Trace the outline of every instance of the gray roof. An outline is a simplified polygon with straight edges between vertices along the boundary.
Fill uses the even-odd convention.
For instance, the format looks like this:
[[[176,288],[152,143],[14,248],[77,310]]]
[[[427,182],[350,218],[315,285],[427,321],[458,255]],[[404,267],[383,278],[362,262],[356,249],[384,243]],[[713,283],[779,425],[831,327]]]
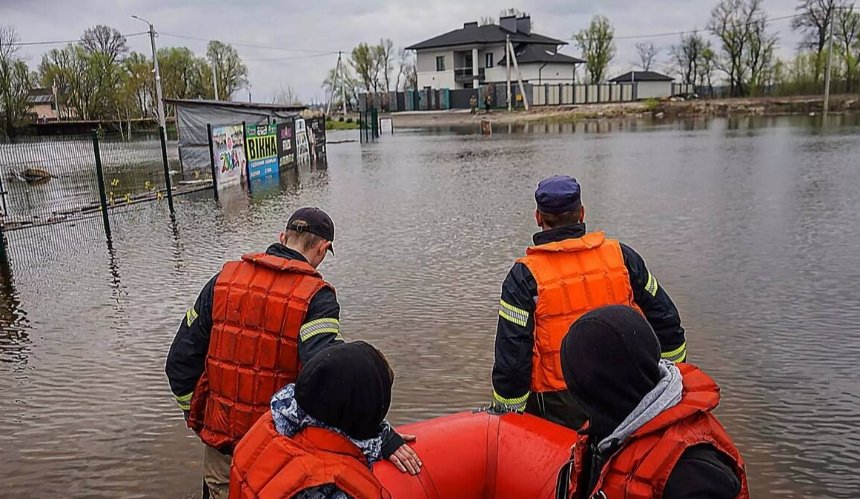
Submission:
[[[555,50],[551,50],[544,46],[536,45],[522,45],[515,48],[516,57],[518,64],[537,63],[580,64],[584,63],[584,60],[563,54],[559,53]],[[504,57],[497,64],[504,66],[508,64]]]
[[[528,34],[509,31],[496,24],[491,24],[479,26],[475,23],[469,23],[463,27],[407,47],[408,50],[418,50],[463,45],[486,44],[497,44],[505,42],[506,36],[510,36],[511,42],[515,44],[520,43],[529,43],[558,46],[567,44],[566,42],[535,33]]]
[[[291,105],[243,102],[199,99],[173,99],[167,98],[164,102],[184,106],[198,106],[229,107],[241,109],[254,110],[289,111],[299,112],[305,110],[307,106],[301,105]]]
[[[673,81],[673,78],[663,74],[651,71],[631,71],[614,78],[608,81],[618,83],[623,82],[648,81]]]
[[[27,100],[28,104],[32,105],[41,104],[49,104],[54,102],[54,98],[53,93],[51,88],[33,88],[29,93]]]

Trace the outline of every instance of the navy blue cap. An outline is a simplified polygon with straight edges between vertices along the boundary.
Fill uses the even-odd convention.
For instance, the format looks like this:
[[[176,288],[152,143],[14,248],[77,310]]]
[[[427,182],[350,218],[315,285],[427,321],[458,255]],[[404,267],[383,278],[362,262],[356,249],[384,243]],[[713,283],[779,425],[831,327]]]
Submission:
[[[554,214],[566,213],[578,209],[581,205],[581,189],[576,179],[569,176],[557,175],[543,179],[539,184],[535,192],[535,198],[538,210],[545,213]]]

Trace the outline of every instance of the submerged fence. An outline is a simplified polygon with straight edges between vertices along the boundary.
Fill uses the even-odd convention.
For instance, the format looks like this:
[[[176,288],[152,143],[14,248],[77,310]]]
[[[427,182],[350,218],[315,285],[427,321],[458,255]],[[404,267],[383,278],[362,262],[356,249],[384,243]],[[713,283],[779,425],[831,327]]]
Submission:
[[[168,148],[164,135],[141,141],[125,141],[118,135],[93,132],[87,135],[55,137],[28,137],[0,143],[0,251],[7,251],[7,236],[22,230],[48,240],[60,237],[71,241],[82,235],[98,233],[110,242],[112,224],[117,215],[145,202],[163,202],[172,216],[174,212],[173,196],[202,188],[198,185],[187,185],[181,177],[178,159],[174,148]]]
[[[631,102],[651,98],[663,98],[694,93],[696,89],[693,85],[670,82],[647,82],[588,84],[554,83],[539,84],[525,83],[525,94],[531,105],[542,106]],[[431,89],[413,90],[375,94],[360,94],[359,99],[360,110],[377,109],[385,112],[466,109],[474,106],[480,108],[503,108],[507,106],[507,83],[490,83],[475,89]],[[523,97],[517,83],[511,86],[513,107],[523,107]]]

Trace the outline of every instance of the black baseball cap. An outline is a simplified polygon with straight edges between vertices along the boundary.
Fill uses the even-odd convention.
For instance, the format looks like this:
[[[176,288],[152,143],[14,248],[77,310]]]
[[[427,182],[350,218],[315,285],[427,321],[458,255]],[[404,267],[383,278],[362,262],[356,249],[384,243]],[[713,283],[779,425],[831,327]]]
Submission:
[[[329,215],[319,208],[313,207],[303,207],[293,213],[287,223],[286,230],[300,232],[307,232],[317,235],[330,242],[334,242],[334,224]],[[332,246],[328,250],[334,253]]]

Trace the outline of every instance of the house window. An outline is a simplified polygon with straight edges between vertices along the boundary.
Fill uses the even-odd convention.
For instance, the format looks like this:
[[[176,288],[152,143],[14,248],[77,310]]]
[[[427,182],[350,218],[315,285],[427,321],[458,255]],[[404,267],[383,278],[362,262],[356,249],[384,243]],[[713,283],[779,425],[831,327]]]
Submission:
[[[443,56],[437,56],[436,59],[436,71],[445,71],[445,57]]]
[[[493,68],[494,66],[494,54],[491,52],[489,52],[485,54],[485,67],[488,68]]]

